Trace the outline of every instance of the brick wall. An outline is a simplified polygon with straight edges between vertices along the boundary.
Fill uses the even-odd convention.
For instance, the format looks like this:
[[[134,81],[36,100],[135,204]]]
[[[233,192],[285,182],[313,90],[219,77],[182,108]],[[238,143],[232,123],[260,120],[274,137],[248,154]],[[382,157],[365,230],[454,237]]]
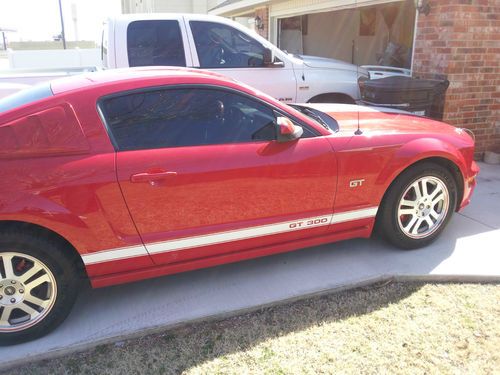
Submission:
[[[260,8],[256,8],[255,11],[255,17],[260,17],[263,23],[264,28],[262,29],[256,29],[257,33],[268,40],[269,20],[269,11],[268,7],[262,7]]]
[[[478,155],[486,150],[500,151],[500,0],[437,0],[429,2],[431,9],[429,15],[419,14],[414,55],[414,75],[425,78],[437,78],[446,77],[450,82],[445,99],[443,110],[443,120],[456,126],[470,128],[476,135],[476,144]]]

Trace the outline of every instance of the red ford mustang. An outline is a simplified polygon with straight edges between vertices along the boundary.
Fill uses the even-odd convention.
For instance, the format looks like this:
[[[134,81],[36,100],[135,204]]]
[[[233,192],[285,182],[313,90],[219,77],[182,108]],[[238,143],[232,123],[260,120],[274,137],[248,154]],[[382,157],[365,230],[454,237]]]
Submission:
[[[369,237],[375,225],[391,244],[406,250],[427,245],[439,235],[453,214],[469,202],[478,169],[473,159],[474,141],[467,132],[442,123],[405,114],[390,114],[367,108],[345,105],[285,105],[251,88],[221,76],[197,70],[146,68],[81,75],[25,90],[0,101],[0,344],[26,341],[47,333],[61,323],[70,311],[82,280],[88,279],[94,288],[238,261],[355,237]]]

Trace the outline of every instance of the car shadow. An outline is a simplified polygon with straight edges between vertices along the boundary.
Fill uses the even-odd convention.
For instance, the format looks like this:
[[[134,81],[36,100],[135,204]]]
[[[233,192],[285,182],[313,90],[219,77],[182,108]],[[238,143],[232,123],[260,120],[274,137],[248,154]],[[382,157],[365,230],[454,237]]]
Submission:
[[[464,253],[464,241],[469,240],[472,246],[484,235],[493,230],[462,216],[455,215],[447,229],[437,241],[425,248],[412,251],[402,251],[389,246],[381,239],[356,239],[314,247],[288,253],[143,281],[125,285],[85,291],[81,296],[70,318],[59,330],[73,331],[80,340],[76,343],[99,341],[103,339],[144,332],[154,331],[162,326],[173,325],[223,314],[233,313],[250,308],[257,308],[285,300],[305,297],[325,291],[357,284],[390,276],[406,276],[481,274],[481,270],[476,270],[467,260],[467,256],[458,264],[447,265],[447,260],[457,252]],[[87,327],[84,334],[73,328],[80,323]],[[474,250],[479,257],[479,250]]]

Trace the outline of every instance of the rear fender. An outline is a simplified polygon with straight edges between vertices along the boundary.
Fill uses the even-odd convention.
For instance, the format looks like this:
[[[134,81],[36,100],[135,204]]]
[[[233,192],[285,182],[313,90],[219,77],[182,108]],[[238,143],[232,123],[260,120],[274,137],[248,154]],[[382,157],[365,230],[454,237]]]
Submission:
[[[36,195],[26,195],[23,197],[19,197],[6,203],[5,205],[1,207],[0,222],[13,221],[34,224],[47,229],[57,234],[68,241],[75,249],[85,252],[85,245],[78,240],[82,236],[74,235],[80,231],[83,231],[84,235],[91,235],[89,228],[84,221],[64,207],[42,196]]]

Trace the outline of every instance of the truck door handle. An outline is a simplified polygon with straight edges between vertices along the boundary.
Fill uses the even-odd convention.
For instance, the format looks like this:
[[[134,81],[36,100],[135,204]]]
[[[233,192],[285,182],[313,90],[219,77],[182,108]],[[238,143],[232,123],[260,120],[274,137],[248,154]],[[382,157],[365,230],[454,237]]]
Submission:
[[[154,172],[148,173],[150,172],[139,173],[131,175],[130,180],[132,183],[147,182],[152,182],[170,178],[177,176],[177,172],[169,171],[166,171],[162,172]]]

